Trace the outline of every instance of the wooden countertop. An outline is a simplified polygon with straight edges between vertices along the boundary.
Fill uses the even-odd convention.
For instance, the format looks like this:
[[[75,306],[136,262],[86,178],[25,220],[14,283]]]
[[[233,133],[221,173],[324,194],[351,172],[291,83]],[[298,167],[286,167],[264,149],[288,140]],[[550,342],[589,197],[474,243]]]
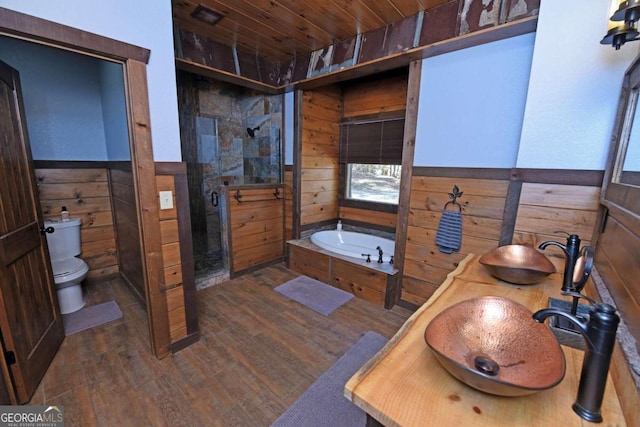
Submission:
[[[571,406],[576,399],[583,357],[582,351],[562,346],[566,360],[566,376],[556,387],[523,397],[505,397],[489,395],[467,386],[450,375],[434,357],[424,339],[424,331],[433,317],[444,309],[462,300],[480,296],[491,295],[509,298],[528,307],[533,311],[547,307],[549,297],[567,299],[560,296],[561,274],[555,273],[539,284],[526,286],[512,285],[490,276],[478,261],[478,255],[468,255],[438,289],[430,299],[413,314],[385,347],[362,367],[346,384],[344,396],[385,426],[492,426],[580,426],[595,425],[584,420],[574,413]],[[602,408],[603,426],[626,426],[613,383],[609,374]]]

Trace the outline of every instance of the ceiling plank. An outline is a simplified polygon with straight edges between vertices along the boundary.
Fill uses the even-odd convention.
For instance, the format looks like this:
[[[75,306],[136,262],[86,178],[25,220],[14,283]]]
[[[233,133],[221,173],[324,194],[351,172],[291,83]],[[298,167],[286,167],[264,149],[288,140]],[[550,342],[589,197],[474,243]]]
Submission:
[[[190,23],[178,18],[174,18],[174,22],[177,28],[183,30],[195,33],[201,36],[232,47],[236,47],[241,51],[268,58],[278,58],[286,62],[283,58],[284,52],[281,46],[272,46],[269,40],[258,40],[254,37],[248,37],[245,35],[239,36],[230,30],[220,29],[214,34],[205,34],[207,29],[203,30],[200,26],[195,26]],[[292,59],[288,55],[287,60]]]
[[[214,3],[218,3],[227,9],[232,9],[236,12],[244,16],[244,26],[266,26],[269,30],[275,34],[279,34],[281,39],[293,39],[299,45],[304,46],[307,51],[317,49],[332,42],[332,35],[318,27],[310,25],[299,25],[300,21],[300,17],[289,9],[280,5],[276,2],[271,0],[253,0],[250,2],[238,2],[235,0],[205,0]]]
[[[270,58],[278,58],[280,62],[290,61],[292,57],[290,53],[298,44],[289,38],[278,39],[279,33],[274,33],[271,28],[260,23],[243,19],[241,14],[222,8],[220,3],[209,0],[206,5],[221,13],[225,13],[225,17],[213,26],[200,22],[189,15],[198,4],[189,0],[181,0],[178,5],[174,4],[174,21],[178,27],[201,35],[220,43],[227,44],[251,54],[256,54]]]
[[[370,1],[366,2],[368,7],[378,16],[386,23],[390,22],[394,22],[398,20],[402,19],[406,17],[400,9],[396,7],[393,1],[387,0],[380,0],[378,1]]]
[[[358,23],[354,21],[352,17],[344,13],[344,11],[337,8],[335,4],[327,1],[307,0],[277,0],[277,1],[296,13],[308,22],[313,22],[327,32],[331,34],[336,41],[344,40],[353,36],[360,32]]]
[[[360,32],[364,32],[378,28],[383,27],[388,23],[381,17],[377,15],[361,0],[331,0],[332,3],[337,6],[337,9],[350,16],[360,24]],[[381,3],[382,3],[386,0],[382,0]]]
[[[444,8],[459,16],[462,5],[471,5],[470,14],[464,19],[465,32],[479,30],[478,17],[498,3],[485,0],[172,0],[174,24],[177,28],[197,34],[208,39],[237,49],[238,53],[260,59],[261,63],[279,64],[289,68],[293,60],[308,57],[314,53],[355,38],[358,34],[371,36],[375,31],[384,31],[386,27],[402,26],[401,22],[414,18],[421,11],[427,11],[432,17],[438,13],[434,10]],[[223,19],[215,25],[204,24],[191,16],[192,11],[201,3],[225,15]],[[537,14],[540,0],[516,0],[525,4],[525,12],[509,18],[508,21]],[[481,28],[498,24],[492,21]],[[476,23],[471,26],[470,20]]]
[[[263,58],[272,63],[289,64],[295,57],[303,56],[336,43],[351,39],[357,35],[373,30],[415,14],[421,10],[421,2],[436,3],[447,0],[247,0],[172,0],[174,24],[177,28],[198,34],[213,41],[237,48],[238,52]],[[191,14],[199,3],[223,14],[224,18],[214,25],[208,25],[192,17]]]

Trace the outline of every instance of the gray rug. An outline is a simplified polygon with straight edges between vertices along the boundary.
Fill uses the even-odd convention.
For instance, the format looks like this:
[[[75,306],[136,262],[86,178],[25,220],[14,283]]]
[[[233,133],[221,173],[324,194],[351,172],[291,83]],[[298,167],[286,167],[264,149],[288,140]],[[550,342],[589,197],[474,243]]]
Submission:
[[[115,320],[122,317],[122,313],[115,301],[110,301],[105,303],[95,305],[83,308],[75,312],[62,315],[65,333],[66,336]]]
[[[318,378],[303,394],[298,400],[273,423],[272,427],[347,427],[366,426],[366,413],[344,397],[344,387],[347,381],[374,355],[387,343],[386,338],[374,332],[368,332],[350,349],[327,371]]]
[[[282,284],[274,289],[276,291],[287,297],[300,303],[317,312],[327,316],[336,309],[354,297],[355,295],[303,275]]]

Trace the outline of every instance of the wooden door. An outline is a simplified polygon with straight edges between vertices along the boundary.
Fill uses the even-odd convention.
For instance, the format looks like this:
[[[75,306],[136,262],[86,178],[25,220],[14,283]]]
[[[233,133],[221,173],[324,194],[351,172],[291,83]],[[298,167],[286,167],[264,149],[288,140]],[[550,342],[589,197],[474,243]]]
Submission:
[[[58,305],[45,237],[40,230],[43,219],[37,199],[35,179],[22,102],[18,72],[0,61],[0,327],[8,372],[4,372],[14,403],[24,403],[29,401],[64,338],[64,331]]]

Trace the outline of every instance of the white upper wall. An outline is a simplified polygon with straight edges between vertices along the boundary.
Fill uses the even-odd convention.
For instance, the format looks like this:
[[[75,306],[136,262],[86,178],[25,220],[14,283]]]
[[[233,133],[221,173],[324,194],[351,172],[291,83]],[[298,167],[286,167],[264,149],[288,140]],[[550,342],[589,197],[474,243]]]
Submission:
[[[422,69],[414,161],[414,166],[452,167],[513,168],[516,161],[526,98],[527,88],[535,35],[528,34],[457,51],[423,60]]]
[[[517,162],[518,168],[543,168],[601,170],[605,168],[624,72],[638,52],[639,42],[626,43],[618,52],[610,46],[598,44],[608,29],[609,1],[564,0],[560,1],[543,0],[541,5],[522,132]]]
[[[100,61],[92,57],[77,54],[13,38],[0,36],[0,59],[19,71],[24,106],[32,156],[36,160],[72,160],[101,161],[108,160],[105,132],[104,110],[101,100],[101,82]]]
[[[588,2],[579,0],[545,1],[541,3],[532,61],[526,42],[534,37],[527,35],[424,60],[415,161],[416,166],[499,167],[582,169],[604,169],[623,73],[638,52],[640,42],[629,42],[618,51],[598,43],[607,30],[608,1]],[[97,0],[0,0],[0,6],[150,49],[151,55],[147,69],[154,157],[156,161],[181,161],[174,59],[171,3],[151,0],[115,0],[106,2]],[[490,67],[480,53],[489,55],[503,65]],[[510,53],[503,55],[491,49],[496,46],[507,46]],[[525,75],[528,79],[528,88],[522,93],[519,88]],[[286,163],[292,162],[291,151],[287,150]],[[515,90],[504,93],[505,83]],[[521,138],[515,137],[520,126]],[[291,140],[286,137],[286,148]],[[575,10],[581,11],[576,19]],[[524,104],[524,120],[521,111]]]
[[[154,161],[181,161],[181,156],[176,87],[171,2],[152,0],[112,0],[108,1],[96,0],[0,0],[0,6],[26,14],[48,20],[149,49],[151,53],[147,72]]]
[[[415,160],[415,166],[484,167],[505,167],[600,170],[605,168],[624,72],[638,53],[640,42],[628,42],[618,51],[599,43],[607,30],[610,2],[585,2],[580,0],[544,1],[540,10],[535,39],[524,36],[446,54],[423,61]],[[578,20],[574,13],[580,11]]]

